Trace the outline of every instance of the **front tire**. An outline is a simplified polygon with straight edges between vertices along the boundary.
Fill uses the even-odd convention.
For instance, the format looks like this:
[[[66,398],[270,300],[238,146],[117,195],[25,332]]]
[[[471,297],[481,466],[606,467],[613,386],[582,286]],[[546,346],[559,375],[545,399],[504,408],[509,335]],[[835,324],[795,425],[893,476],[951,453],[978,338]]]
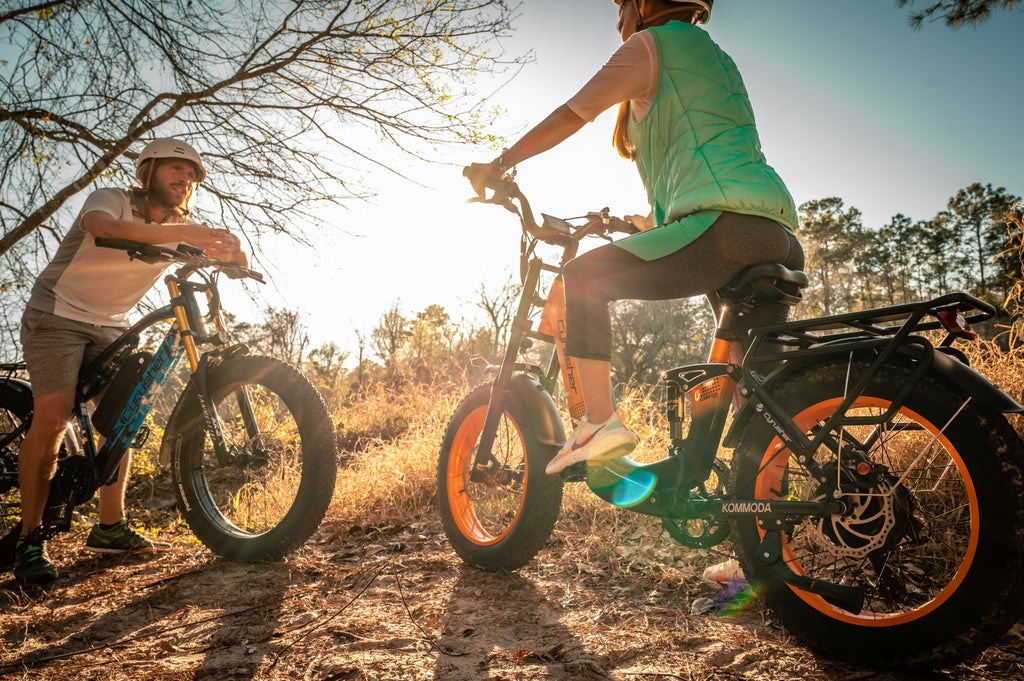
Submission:
[[[857,615],[780,581],[758,559],[757,550],[764,534],[753,519],[738,519],[734,525],[738,556],[746,575],[760,585],[763,597],[787,628],[811,647],[834,657],[882,667],[935,668],[972,658],[1003,635],[1021,615],[1024,574],[1024,446],[1003,415],[986,408],[939,375],[928,374],[883,427],[848,423],[819,449],[815,456],[826,474],[813,480],[763,421],[750,425],[737,451],[730,490],[735,497],[765,500],[812,500],[840,489],[850,508],[844,516],[819,517],[790,522],[783,535],[783,559],[795,573],[832,583],[862,587],[866,594],[864,609]],[[773,395],[806,434],[817,429],[842,401],[847,386],[865,374],[874,355],[849,356],[802,369],[773,389]],[[914,364],[909,361],[884,367],[848,412],[847,416],[876,416],[885,412],[910,379]],[[857,479],[853,473],[859,460],[866,475]],[[836,451],[839,441],[846,443],[838,462]]]
[[[438,482],[440,513],[444,530],[454,549],[467,564],[489,571],[517,569],[532,559],[549,537],[559,514],[562,494],[561,476],[546,475],[545,466],[558,448],[538,441],[526,407],[516,393],[510,391],[497,431],[492,453],[497,461],[479,482],[471,480],[479,438],[487,411],[492,386],[488,384],[477,388],[461,402],[449,421],[439,455]]]
[[[219,460],[211,443],[193,383],[187,390],[168,423],[164,447],[169,447],[179,507],[191,530],[214,553],[238,561],[279,560],[303,544],[319,526],[332,498],[337,468],[337,455],[332,423],[319,393],[301,374],[283,362],[267,357],[236,357],[209,368],[208,387],[222,427],[230,460]],[[240,389],[248,393],[258,429],[254,432],[241,413]]]

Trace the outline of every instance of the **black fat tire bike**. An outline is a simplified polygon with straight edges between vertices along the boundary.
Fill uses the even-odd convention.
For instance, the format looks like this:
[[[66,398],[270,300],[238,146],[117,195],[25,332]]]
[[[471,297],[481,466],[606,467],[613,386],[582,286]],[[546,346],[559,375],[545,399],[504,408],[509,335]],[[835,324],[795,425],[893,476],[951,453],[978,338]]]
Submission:
[[[294,368],[274,358],[249,355],[247,346],[232,343],[223,321],[217,276],[263,280],[260,274],[240,265],[207,258],[197,249],[182,245],[175,250],[149,244],[98,238],[97,245],[125,250],[130,257],[153,263],[179,263],[180,267],[166,278],[171,304],[148,314],[80,372],[72,424],[66,429],[45,509],[43,531],[48,537],[71,528],[73,507],[90,500],[100,486],[114,480],[127,449],[140,447],[150,434],[146,419],[159,388],[166,384],[181,356],[187,357],[191,374],[165,425],[160,458],[169,461],[178,509],[197,538],[217,555],[244,562],[279,560],[302,545],[318,529],[332,498],[338,463],[333,424],[318,390]],[[18,481],[18,451],[31,422],[33,403],[30,383],[23,376],[23,363],[4,366],[8,373],[0,378],[0,569],[11,565],[21,517]],[[141,332],[168,319],[173,321],[157,351],[138,350]],[[209,310],[201,315],[196,294],[204,294]],[[105,437],[98,446],[96,432]]]
[[[540,226],[513,178],[491,181],[469,167],[470,180],[495,190],[488,200],[518,214],[523,230],[521,254],[522,295],[501,365],[492,368],[494,381],[473,391],[453,413],[439,451],[438,482],[441,523],[454,549],[468,565],[488,570],[513,570],[526,564],[544,546],[558,518],[563,483],[584,481],[597,496],[619,507],[658,518],[672,540],[695,549],[711,548],[730,538],[744,573],[787,629],[809,647],[837,658],[871,666],[927,669],[952,665],[973,657],[1003,636],[1024,611],[1024,445],[1006,417],[1024,408],[971,368],[954,342],[976,338],[969,324],[992,318],[996,309],[971,295],[955,293],[924,301],[750,329],[743,328],[743,317],[758,305],[774,302],[796,305],[807,276],[773,263],[751,266],[716,294],[722,308],[708,362],[664,371],[665,409],[671,442],[666,458],[647,464],[628,459],[570,466],[559,476],[545,476],[544,468],[566,439],[555,396],[564,391],[572,420],[582,415],[571,358],[564,355],[564,302],[559,274],[585,236],[631,231],[604,210],[581,227],[546,214]],[[539,340],[555,346],[545,367],[526,362],[523,353]],[[561,248],[561,260],[553,265],[535,254],[540,242]],[[540,325],[533,329],[533,313],[542,308]],[[945,334],[935,346],[926,332]]]

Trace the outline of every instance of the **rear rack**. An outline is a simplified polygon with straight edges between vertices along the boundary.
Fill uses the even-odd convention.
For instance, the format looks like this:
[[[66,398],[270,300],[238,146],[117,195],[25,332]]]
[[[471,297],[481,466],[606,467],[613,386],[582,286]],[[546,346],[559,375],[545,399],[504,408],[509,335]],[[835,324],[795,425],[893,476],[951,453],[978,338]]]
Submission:
[[[851,379],[841,404],[810,439],[794,428],[788,435],[806,452],[813,452],[835,428],[854,424],[878,425],[889,420],[920,382],[932,364],[937,351],[956,356],[960,352],[950,347],[958,336],[970,337],[970,332],[965,325],[990,319],[997,313],[994,307],[966,293],[958,292],[923,301],[761,327],[751,330],[751,342],[743,361],[744,384],[771,413],[785,413],[763,387],[764,378],[751,372],[752,367],[777,366],[773,363],[799,359],[803,360],[856,351],[872,350],[876,353],[866,371]],[[866,417],[847,417],[846,411],[894,354],[901,351],[915,358],[913,370],[885,413]],[[948,332],[938,348],[916,332],[944,329]],[[941,312],[963,317],[946,325],[937,317]],[[778,347],[777,351],[764,352],[761,346],[767,342]]]
[[[781,344],[805,348],[820,344],[880,337],[897,336],[904,337],[913,332],[946,329],[945,325],[938,319],[938,313],[951,312],[962,314],[967,325],[987,320],[995,316],[996,310],[993,306],[964,292],[957,292],[941,296],[930,300],[865,310],[756,328],[751,331],[751,335],[763,339],[769,337]],[[947,335],[940,345],[951,345],[955,336],[947,330]]]
[[[26,370],[26,366],[25,362],[21,361],[20,362],[6,363],[0,363],[0,380],[6,380],[17,377],[20,378],[25,376]]]

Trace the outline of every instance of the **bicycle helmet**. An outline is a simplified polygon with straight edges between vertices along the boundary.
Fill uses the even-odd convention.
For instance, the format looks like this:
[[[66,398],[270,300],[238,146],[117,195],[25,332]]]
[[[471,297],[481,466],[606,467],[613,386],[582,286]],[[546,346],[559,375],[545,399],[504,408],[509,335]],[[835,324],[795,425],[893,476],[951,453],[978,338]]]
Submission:
[[[152,141],[145,147],[136,160],[136,179],[143,187],[147,187],[152,173],[152,163],[145,162],[163,158],[183,158],[193,163],[196,168],[197,174],[196,184],[202,182],[206,177],[206,172],[200,156],[196,150],[183,141],[171,138],[163,138]]]
[[[709,21],[714,1],[715,0],[666,0],[673,3],[694,5],[702,8],[703,10],[700,16],[697,18],[696,23],[701,24],[705,24]],[[622,5],[628,0],[615,0],[617,5]],[[642,24],[638,22],[638,31]]]
[[[713,5],[715,0],[671,0],[669,1],[685,4],[697,5],[703,7],[703,14],[696,22],[700,24],[705,24],[709,21]]]

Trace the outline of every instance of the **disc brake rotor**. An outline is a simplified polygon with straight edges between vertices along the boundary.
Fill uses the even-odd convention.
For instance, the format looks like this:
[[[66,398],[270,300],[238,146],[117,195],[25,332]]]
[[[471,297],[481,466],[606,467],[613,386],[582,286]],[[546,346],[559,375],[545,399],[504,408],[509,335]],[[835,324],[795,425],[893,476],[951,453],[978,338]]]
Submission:
[[[834,555],[859,559],[884,546],[897,523],[897,517],[894,490],[888,481],[882,478],[871,489],[858,493],[844,495],[843,500],[849,507],[849,512],[843,515],[834,515],[815,518],[808,522],[808,527],[820,546]],[[824,498],[824,493],[817,500]]]

